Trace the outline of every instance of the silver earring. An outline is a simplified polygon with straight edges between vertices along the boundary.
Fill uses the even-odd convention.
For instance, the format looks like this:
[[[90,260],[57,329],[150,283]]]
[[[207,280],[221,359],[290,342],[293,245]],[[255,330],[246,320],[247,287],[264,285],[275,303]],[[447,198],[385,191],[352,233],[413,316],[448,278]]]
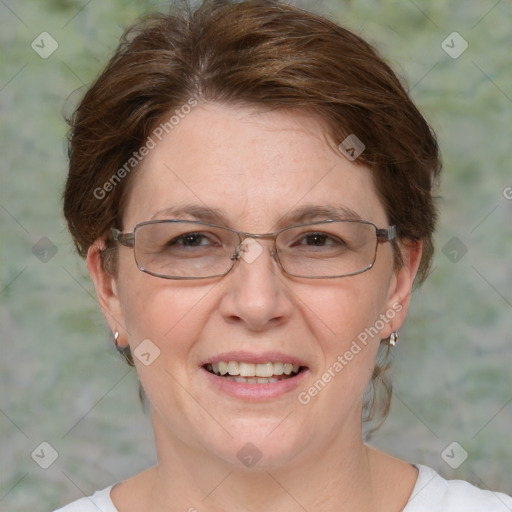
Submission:
[[[133,367],[134,365],[133,359],[131,353],[130,347],[128,345],[123,347],[124,346],[119,346],[119,338],[120,334],[119,331],[115,331],[114,335],[113,335],[115,347],[119,354],[121,354],[125,359],[128,364]]]
[[[396,346],[396,344],[398,341],[399,337],[399,333],[395,331],[396,332],[392,332],[389,339],[389,345],[392,346]]]

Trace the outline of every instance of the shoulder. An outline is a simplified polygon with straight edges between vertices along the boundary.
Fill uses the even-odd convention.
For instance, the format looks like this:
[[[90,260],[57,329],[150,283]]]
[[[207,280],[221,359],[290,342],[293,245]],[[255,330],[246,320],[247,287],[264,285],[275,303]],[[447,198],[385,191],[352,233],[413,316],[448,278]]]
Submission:
[[[102,512],[118,512],[113,503],[110,496],[110,492],[113,486],[107,488],[96,492],[93,496],[82,498],[67,505],[53,512],[98,512],[99,510]]]
[[[419,472],[418,479],[410,498],[403,512],[430,512],[434,510],[442,510],[446,512],[512,512],[512,498],[502,493],[489,491],[480,489],[465,481],[459,480],[445,480],[435,471],[427,466],[417,465]]]

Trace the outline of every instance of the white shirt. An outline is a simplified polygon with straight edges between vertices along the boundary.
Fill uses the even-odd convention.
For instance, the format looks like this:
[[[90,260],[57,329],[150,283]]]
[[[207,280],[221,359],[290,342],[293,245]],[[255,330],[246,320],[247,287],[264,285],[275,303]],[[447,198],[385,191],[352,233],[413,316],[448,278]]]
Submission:
[[[419,471],[418,478],[408,503],[402,512],[512,512],[512,498],[502,493],[482,490],[462,480],[445,480],[431,468],[421,465],[416,465]],[[115,507],[110,497],[110,492],[113,485],[103,490],[96,492],[93,496],[80,499],[54,512],[119,512]]]

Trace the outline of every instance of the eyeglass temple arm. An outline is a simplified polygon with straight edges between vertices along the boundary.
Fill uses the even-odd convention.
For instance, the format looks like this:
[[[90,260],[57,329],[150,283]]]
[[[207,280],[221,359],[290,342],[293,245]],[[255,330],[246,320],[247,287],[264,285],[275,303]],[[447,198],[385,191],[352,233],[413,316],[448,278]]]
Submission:
[[[132,233],[123,233],[118,229],[112,228],[111,230],[114,240],[127,247],[133,247],[134,245],[134,234]]]
[[[396,230],[396,226],[393,225],[386,229],[377,229],[376,232],[378,238],[382,238],[382,239],[390,241],[395,239],[397,235]]]

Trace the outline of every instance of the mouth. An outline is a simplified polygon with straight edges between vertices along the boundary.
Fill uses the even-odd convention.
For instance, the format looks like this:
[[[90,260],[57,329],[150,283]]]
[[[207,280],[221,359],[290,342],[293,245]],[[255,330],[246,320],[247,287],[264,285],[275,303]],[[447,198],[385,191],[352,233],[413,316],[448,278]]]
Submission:
[[[208,372],[224,379],[243,384],[268,384],[291,379],[295,377],[306,369],[306,367],[288,362],[283,362],[279,361],[275,362],[255,363],[240,361],[218,361],[214,363],[208,363],[203,366]]]
[[[199,365],[202,375],[206,378],[207,384],[205,391],[222,394],[240,400],[257,402],[274,400],[287,397],[294,397],[293,391],[297,389],[308,375],[311,369],[306,365],[305,360],[283,352],[269,351],[256,353],[242,350],[221,353],[204,360]]]

